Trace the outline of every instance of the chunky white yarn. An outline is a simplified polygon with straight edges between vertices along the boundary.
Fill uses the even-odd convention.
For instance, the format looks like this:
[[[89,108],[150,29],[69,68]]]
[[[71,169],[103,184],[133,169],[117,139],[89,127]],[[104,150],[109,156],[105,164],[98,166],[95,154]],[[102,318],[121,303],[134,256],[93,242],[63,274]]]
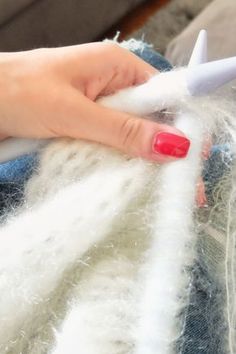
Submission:
[[[98,102],[112,108],[119,110],[125,110],[126,112],[142,116],[155,112],[160,111],[167,108],[166,105],[168,102],[168,108],[178,105],[189,96],[188,89],[187,91],[185,75],[186,76],[185,69],[180,69],[175,71],[162,73],[151,78],[148,82],[134,88],[130,88],[123,90],[112,96],[101,98]]]
[[[169,107],[169,103],[174,102],[175,109],[178,113],[177,126],[192,138],[192,146],[188,158],[162,167],[161,176],[157,175],[157,167],[150,163],[126,157],[108,148],[92,144],[64,140],[52,143],[43,152],[38,173],[32,177],[27,188],[25,211],[11,219],[0,230],[2,245],[0,252],[0,343],[1,353],[40,353],[36,350],[37,344],[33,345],[36,328],[45,326],[39,314],[48,304],[67,273],[73,272],[73,265],[86,264],[67,286],[72,288],[70,293],[67,312],[64,322],[56,332],[56,343],[53,347],[50,339],[41,352],[63,353],[104,354],[131,353],[135,351],[140,354],[158,353],[165,354],[173,351],[173,340],[180,335],[176,321],[184,302],[179,297],[182,286],[187,287],[186,267],[193,261],[195,239],[191,231],[196,180],[200,172],[200,153],[204,127],[202,116],[206,116],[206,107],[210,118],[217,119],[217,110],[208,99],[187,99],[185,85],[178,82],[179,91],[169,91],[165,89],[162,98],[153,106],[155,95],[151,79],[150,87],[146,83],[145,90],[141,89],[143,105],[122,101],[127,110],[138,107],[142,113]],[[140,279],[139,269],[145,269],[145,279]],[[178,87],[173,75],[173,82],[169,82],[170,87]],[[64,311],[67,306],[66,295],[64,301]],[[21,328],[22,335],[16,337]],[[33,324],[35,316],[38,322]]]
[[[64,271],[86,252],[90,248],[106,236],[114,226],[115,222],[123,212],[137,190],[144,188],[145,169],[142,162],[127,161],[113,169],[101,169],[83,181],[73,184],[60,192],[54,197],[39,204],[18,217],[0,230],[0,237],[2,241],[0,252],[0,268],[1,272],[0,285],[1,300],[0,307],[0,328],[5,330],[0,330],[0,348],[3,349],[5,344],[21,327],[33,310],[33,306],[44,299],[56,286]],[[124,198],[119,198],[122,192]],[[116,202],[111,204],[112,199]]]
[[[204,133],[203,122],[197,117],[190,113],[180,114],[175,125],[185,133],[191,140],[191,147],[187,158],[181,161],[177,161],[162,168],[160,179],[161,183],[161,188],[159,191],[159,201],[154,224],[153,225],[153,237],[152,246],[148,255],[148,260],[147,283],[145,287],[141,311],[140,328],[137,338],[137,354],[161,354],[174,352],[172,346],[180,336],[182,328],[177,321],[178,315],[186,302],[185,296],[189,285],[189,275],[187,271],[187,267],[193,265],[195,236],[192,229],[193,225],[192,220],[196,194],[196,184],[201,172],[201,151]]]

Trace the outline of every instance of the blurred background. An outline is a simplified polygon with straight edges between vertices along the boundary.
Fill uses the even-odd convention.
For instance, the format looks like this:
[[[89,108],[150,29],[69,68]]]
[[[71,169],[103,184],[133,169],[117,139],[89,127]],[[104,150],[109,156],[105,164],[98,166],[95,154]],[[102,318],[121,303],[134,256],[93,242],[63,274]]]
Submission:
[[[147,41],[153,43],[157,49],[163,52],[167,43],[189,23],[211,0],[115,0],[0,0],[0,51],[12,51],[35,48],[45,46],[57,46],[75,44],[88,42],[114,36],[117,31],[121,32],[121,39],[133,36],[136,38],[143,38]]]
[[[154,49],[165,55],[175,64],[184,64],[187,60],[197,34],[201,28],[207,28],[209,33],[210,51],[209,56],[213,58],[235,55],[236,47],[234,37],[236,22],[236,0],[0,0],[0,51],[16,51],[44,47],[51,47],[76,44],[100,40],[114,37],[119,30],[120,34],[119,40],[132,38],[141,39],[153,45]]]

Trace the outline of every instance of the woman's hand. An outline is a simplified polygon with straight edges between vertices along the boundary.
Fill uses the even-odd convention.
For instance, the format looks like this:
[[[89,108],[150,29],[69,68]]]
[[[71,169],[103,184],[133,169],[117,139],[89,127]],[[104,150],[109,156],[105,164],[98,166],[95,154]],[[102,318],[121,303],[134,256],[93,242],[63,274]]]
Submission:
[[[150,77],[155,74],[156,70],[133,54],[113,43],[92,43],[75,46],[52,49],[40,49],[31,51],[15,53],[1,53],[0,58],[0,138],[9,137],[33,137],[37,138],[64,137],[80,138],[105,144],[116,148],[132,156],[139,156],[151,160],[163,162],[180,157],[185,157],[189,148],[189,140],[179,131],[173,127],[153,122],[103,107],[95,102],[97,97],[111,94],[120,89],[145,82]]]

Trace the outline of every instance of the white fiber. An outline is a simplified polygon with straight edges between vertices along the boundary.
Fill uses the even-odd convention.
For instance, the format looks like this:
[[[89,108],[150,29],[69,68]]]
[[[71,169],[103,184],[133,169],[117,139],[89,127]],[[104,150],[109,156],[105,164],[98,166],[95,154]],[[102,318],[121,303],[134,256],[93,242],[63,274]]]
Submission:
[[[124,89],[118,92],[114,95],[109,96],[99,99],[97,102],[105,106],[137,115],[147,115],[167,108],[167,103],[169,108],[174,106],[185,100],[189,95],[186,85],[186,79],[185,81],[186,72],[185,68],[180,70],[162,73],[154,76],[147,82],[136,87]]]
[[[91,354],[95,353],[100,354],[115,354],[132,352],[133,346],[132,328],[137,321],[137,303],[135,295],[136,284],[135,279],[136,267],[138,264],[132,263],[127,257],[117,257],[114,255],[112,259],[108,259],[101,261],[92,274],[87,273],[87,279],[83,278],[80,282],[80,287],[77,287],[77,301],[71,304],[71,308],[65,319],[63,326],[57,334],[57,345],[52,352],[54,354],[75,354],[80,353],[87,354]]]
[[[32,311],[35,306],[44,300],[56,286],[66,269],[70,266],[88,250],[107,235],[134,196],[136,191],[141,190],[145,185],[144,179],[145,169],[142,162],[138,160],[137,163],[127,161],[111,170],[105,168],[89,176],[84,180],[75,183],[62,190],[54,197],[46,199],[9,222],[6,226],[2,227],[0,231],[1,246],[0,251],[0,292],[1,296],[0,307],[0,344],[2,354],[9,339],[17,333]]]
[[[184,317],[181,312],[188,308],[191,277],[190,270],[196,255],[195,249],[196,237],[193,231],[197,179],[201,175],[202,167],[201,149],[206,134],[224,131],[221,143],[229,140],[236,141],[234,117],[235,108],[211,98],[192,98],[187,96],[183,69],[170,74],[164,73],[151,79],[144,85],[118,93],[106,99],[106,105],[132,113],[144,115],[165,109],[164,117],[171,117],[176,127],[184,132],[191,141],[190,151],[186,158],[162,166],[136,158],[130,158],[110,148],[96,144],[66,139],[53,141],[41,152],[39,166],[26,186],[24,203],[0,228],[0,354],[168,354],[177,353],[176,344],[184,330]],[[221,284],[228,283],[228,301],[225,305],[229,325],[228,342],[234,342],[234,318],[230,311],[234,309],[235,289],[231,287],[234,270],[231,261],[235,256],[230,250],[235,241],[235,228],[233,222],[233,200],[229,199],[231,207],[229,221],[233,226],[228,231],[228,241],[225,274]],[[231,354],[234,347],[231,343]],[[159,118],[157,113],[153,119]]]
[[[178,116],[175,126],[183,131],[191,139],[191,147],[188,155],[186,159],[180,160],[168,165],[163,166],[159,182],[162,188],[158,190],[159,197],[159,201],[153,226],[153,239],[151,249],[147,256],[148,269],[146,272],[146,281],[141,308],[140,328],[137,337],[137,348],[135,353],[140,354],[168,354],[173,352],[173,345],[180,336],[181,329],[178,325],[178,316],[183,306],[186,301],[185,296],[187,291],[189,278],[187,271],[187,267],[193,264],[195,239],[192,228],[193,209],[195,204],[196,188],[197,181],[201,172],[201,150],[204,133],[203,125],[199,118],[190,113],[186,113]]]

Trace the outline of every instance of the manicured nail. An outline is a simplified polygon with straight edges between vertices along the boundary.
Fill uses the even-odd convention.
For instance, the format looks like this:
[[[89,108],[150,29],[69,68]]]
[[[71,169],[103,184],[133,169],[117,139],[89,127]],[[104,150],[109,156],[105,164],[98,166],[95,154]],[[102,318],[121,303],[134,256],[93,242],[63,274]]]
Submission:
[[[156,134],[153,141],[153,149],[154,153],[158,153],[178,158],[182,158],[186,156],[188,152],[190,145],[190,140],[186,138],[178,135],[165,132],[161,132],[161,133]]]

